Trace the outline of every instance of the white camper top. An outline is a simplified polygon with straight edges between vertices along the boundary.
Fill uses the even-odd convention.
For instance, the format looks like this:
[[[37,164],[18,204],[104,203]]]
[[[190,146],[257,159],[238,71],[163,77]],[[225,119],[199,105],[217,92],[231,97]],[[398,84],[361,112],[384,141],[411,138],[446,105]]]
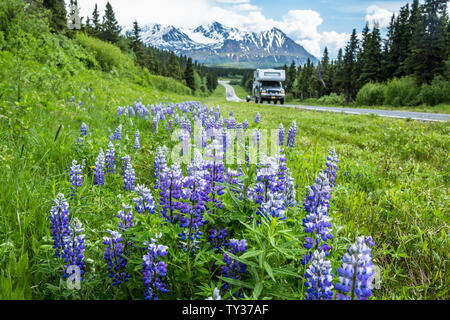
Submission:
[[[285,71],[283,68],[282,70],[276,69],[256,69],[254,73],[254,80],[257,81],[285,81],[286,79]]]

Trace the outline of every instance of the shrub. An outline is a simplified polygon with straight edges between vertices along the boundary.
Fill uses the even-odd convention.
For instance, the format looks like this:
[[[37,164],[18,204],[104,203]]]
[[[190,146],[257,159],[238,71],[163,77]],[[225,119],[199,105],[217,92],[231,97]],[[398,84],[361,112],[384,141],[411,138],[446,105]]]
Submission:
[[[93,38],[81,33],[78,33],[76,39],[81,45],[94,53],[96,59],[99,63],[103,71],[107,72],[111,72],[115,68],[120,74],[125,73],[129,73],[133,74],[136,69],[133,60],[122,52],[118,47],[109,43]]]
[[[356,98],[356,103],[359,105],[373,106],[378,105],[382,105],[384,102],[384,93],[386,85],[379,83],[374,83],[370,82],[363,86],[359,91]]]
[[[419,104],[419,89],[417,85],[414,77],[408,76],[409,77],[395,78],[391,80],[387,84],[384,92],[385,104],[395,106],[411,106]]]
[[[439,76],[434,78],[434,79],[430,85],[426,84],[422,85],[420,92],[420,101],[424,104],[428,105],[433,106],[443,103],[450,103],[450,81],[446,80]]]
[[[345,104],[345,97],[341,95],[339,95],[335,93],[332,93],[328,96],[323,96],[316,101],[320,104],[333,105],[341,105]]]

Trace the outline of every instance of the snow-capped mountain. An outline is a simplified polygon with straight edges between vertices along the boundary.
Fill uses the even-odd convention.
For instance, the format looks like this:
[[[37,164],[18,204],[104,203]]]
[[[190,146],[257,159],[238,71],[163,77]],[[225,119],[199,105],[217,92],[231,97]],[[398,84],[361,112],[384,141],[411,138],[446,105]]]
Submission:
[[[309,57],[314,63],[318,60],[301,46],[287,36],[284,32],[277,28],[257,33],[242,31],[236,28],[228,27],[216,22],[205,25],[201,25],[196,28],[184,29],[171,26],[165,27],[159,24],[148,25],[143,28],[143,34],[142,38],[145,43],[160,49],[173,51],[177,54],[187,55],[200,63],[211,65],[221,65],[245,67],[272,67],[290,64],[293,60],[298,64],[304,64]]]

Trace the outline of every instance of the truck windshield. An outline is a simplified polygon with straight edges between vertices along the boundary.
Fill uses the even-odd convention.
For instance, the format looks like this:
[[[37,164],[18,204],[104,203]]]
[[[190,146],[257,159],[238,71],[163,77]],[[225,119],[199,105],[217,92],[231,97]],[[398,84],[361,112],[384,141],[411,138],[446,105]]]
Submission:
[[[277,88],[281,87],[281,83],[276,81],[262,81],[262,86],[265,87],[277,87]]]

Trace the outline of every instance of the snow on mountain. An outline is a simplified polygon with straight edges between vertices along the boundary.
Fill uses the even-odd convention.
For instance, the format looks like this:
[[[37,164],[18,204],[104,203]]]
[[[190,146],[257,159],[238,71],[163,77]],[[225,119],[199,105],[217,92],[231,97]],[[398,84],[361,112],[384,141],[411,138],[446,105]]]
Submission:
[[[160,49],[173,51],[177,54],[183,54],[191,57],[201,63],[210,64],[258,66],[289,64],[293,59],[297,63],[304,63],[309,57],[314,63],[318,60],[301,46],[288,37],[284,32],[277,28],[261,32],[247,32],[234,28],[225,26],[217,22],[215,22],[195,28],[177,28],[173,26],[165,27],[159,24],[146,25],[143,29],[142,38],[145,43]]]

